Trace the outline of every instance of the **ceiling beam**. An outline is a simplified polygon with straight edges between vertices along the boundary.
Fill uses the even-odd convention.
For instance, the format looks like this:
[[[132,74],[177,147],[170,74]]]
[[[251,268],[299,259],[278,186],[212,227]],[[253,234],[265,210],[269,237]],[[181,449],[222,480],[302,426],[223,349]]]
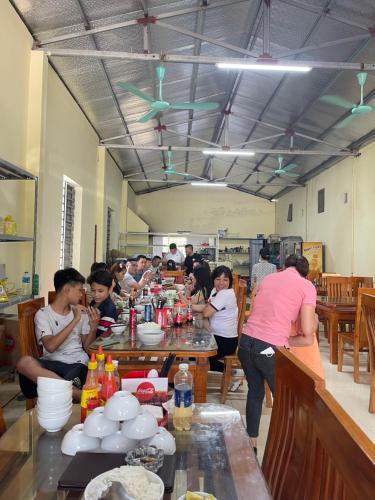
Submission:
[[[152,53],[148,54],[132,52],[96,50],[74,49],[34,48],[34,50],[45,52],[48,56],[59,57],[83,57],[103,59],[117,59],[132,60],[169,62],[189,64],[200,64],[215,65],[222,62],[237,64],[244,64],[243,59],[239,58],[224,57],[184,55],[160,53],[162,54]],[[308,66],[314,69],[327,69],[344,70],[367,71],[375,71],[375,63],[363,62],[351,62],[299,60],[291,63],[294,67],[304,66]],[[261,71],[262,62],[258,62],[260,69],[252,71]]]

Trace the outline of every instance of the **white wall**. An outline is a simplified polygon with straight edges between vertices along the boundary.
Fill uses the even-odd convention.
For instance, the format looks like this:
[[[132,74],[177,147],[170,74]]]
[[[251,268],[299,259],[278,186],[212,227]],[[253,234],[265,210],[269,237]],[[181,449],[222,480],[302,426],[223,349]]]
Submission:
[[[164,190],[142,195],[136,197],[137,214],[148,223],[152,232],[175,232],[179,230],[187,230],[197,233],[216,233],[217,229],[228,229],[230,233],[240,236],[256,237],[257,233],[271,234],[275,232],[275,209],[274,204],[262,199],[228,188],[203,188],[188,186],[182,186]]]
[[[375,276],[375,263],[372,257],[375,253],[375,239],[373,219],[373,203],[375,191],[375,172],[373,166],[373,158],[375,154],[375,142],[363,148],[359,158],[347,157],[333,167],[308,182],[305,189],[297,189],[282,197],[276,205],[276,231],[282,235],[301,235],[305,241],[321,241],[325,244],[326,266],[327,271],[336,272],[346,275],[354,274],[358,275]],[[325,188],[325,212],[317,214],[317,191]],[[293,204],[293,222],[289,223],[286,221],[289,202]],[[347,203],[343,202],[347,192]]]

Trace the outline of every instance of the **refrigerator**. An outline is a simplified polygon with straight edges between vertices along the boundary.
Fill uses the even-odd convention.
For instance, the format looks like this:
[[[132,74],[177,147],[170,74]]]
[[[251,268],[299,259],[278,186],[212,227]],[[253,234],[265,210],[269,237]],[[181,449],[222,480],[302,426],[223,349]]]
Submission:
[[[298,236],[286,236],[288,237],[268,238],[267,245],[270,251],[271,259],[270,257],[270,262],[274,264],[279,268],[283,268],[286,259],[289,255],[293,254],[302,255],[302,238]]]

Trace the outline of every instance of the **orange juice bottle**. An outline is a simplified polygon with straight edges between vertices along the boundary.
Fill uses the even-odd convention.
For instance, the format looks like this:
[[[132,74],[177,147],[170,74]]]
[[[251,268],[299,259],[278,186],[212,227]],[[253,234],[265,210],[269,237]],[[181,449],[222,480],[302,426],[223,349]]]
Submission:
[[[98,398],[98,385],[97,362],[94,353],[91,353],[91,358],[88,364],[88,371],[85,384],[82,389],[81,402],[81,420],[82,424],[85,420],[87,415],[87,403],[89,399],[93,399]]]
[[[103,406],[117,390],[114,368],[110,354],[106,361],[104,371],[104,375],[101,393],[101,400]]]

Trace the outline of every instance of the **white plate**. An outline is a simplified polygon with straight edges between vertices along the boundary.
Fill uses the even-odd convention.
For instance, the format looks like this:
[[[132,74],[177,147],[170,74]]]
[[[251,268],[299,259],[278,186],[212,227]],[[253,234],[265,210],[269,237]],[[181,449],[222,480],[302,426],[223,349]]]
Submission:
[[[100,489],[102,479],[105,479],[107,475],[115,469],[112,469],[101,474],[95,478],[90,481],[85,489],[84,494],[84,499],[88,500],[100,498],[102,497],[100,495],[104,492]],[[157,483],[160,485],[160,496],[157,500],[162,500],[164,493],[164,484],[160,477],[154,473],[150,471],[146,470],[146,472],[149,478],[150,482]]]

